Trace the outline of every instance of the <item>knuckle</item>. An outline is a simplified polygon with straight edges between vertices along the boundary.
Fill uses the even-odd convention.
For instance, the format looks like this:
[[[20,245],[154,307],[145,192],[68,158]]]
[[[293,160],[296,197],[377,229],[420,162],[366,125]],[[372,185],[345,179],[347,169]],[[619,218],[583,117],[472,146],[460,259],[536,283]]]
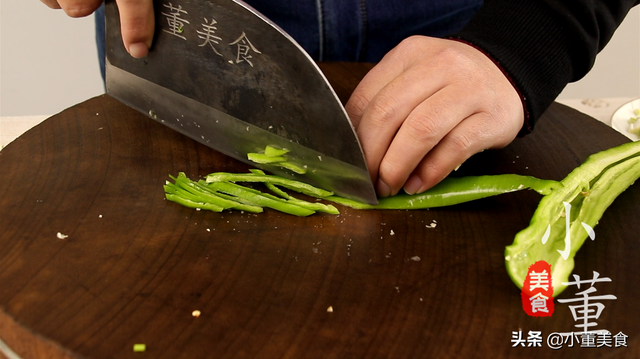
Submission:
[[[385,95],[378,95],[375,100],[370,103],[367,109],[368,116],[375,122],[380,124],[384,124],[389,122],[395,119],[398,102],[392,97]]]
[[[149,34],[150,28],[152,28],[155,22],[153,14],[153,4],[138,0],[117,0],[120,14],[123,31],[127,31],[135,36],[141,37],[140,40],[144,40]]]
[[[123,36],[127,36],[131,42],[144,41],[146,36],[147,36],[148,24],[142,21],[129,21],[122,24],[122,28]]]
[[[408,134],[415,140],[419,142],[427,141],[432,139],[436,136],[439,131],[440,127],[440,122],[435,120],[428,116],[422,115],[423,116],[414,117],[409,119],[404,123],[407,128]]]
[[[418,35],[414,35],[404,39],[394,48],[388,53],[388,59],[395,63],[402,63],[406,61],[410,58],[414,57],[419,54],[424,54],[425,49],[429,48],[430,39],[426,37]]]
[[[379,167],[378,174],[379,178],[391,188],[394,193],[402,186],[403,182],[403,178],[400,176],[399,171],[397,164],[391,161],[383,159]]]
[[[447,176],[451,172],[446,170],[445,170],[443,166],[433,159],[429,159],[425,158],[420,165],[417,172],[423,183],[423,187],[425,190],[431,188]]]
[[[404,39],[400,42],[400,46],[405,47],[411,48],[416,46],[418,41],[419,41],[417,36],[413,35],[415,36],[410,36]]]
[[[431,50],[430,59],[432,67],[440,69],[454,68],[458,68],[467,73],[467,67],[463,67],[460,65],[464,64],[465,60],[464,56],[454,47],[441,46]]]
[[[424,174],[424,179],[425,183],[430,183],[431,185],[435,185],[450,174],[453,169],[450,166],[450,164],[442,159],[432,159],[426,163],[426,170]]]
[[[469,152],[473,147],[476,142],[474,133],[464,132],[466,133],[459,133],[451,136],[449,139],[455,151],[463,153]]]
[[[456,47],[446,47],[441,50],[441,56],[448,61],[453,62],[469,62],[470,60],[468,56],[463,52],[461,51]]]
[[[365,110],[368,103],[369,103],[369,99],[363,94],[359,92],[354,92],[349,99],[345,105],[345,109],[351,118],[351,116],[361,117]]]
[[[424,45],[428,40],[428,39],[423,36],[417,35],[413,35],[404,39],[400,42],[399,47],[404,48],[410,51],[410,50],[415,49]]]

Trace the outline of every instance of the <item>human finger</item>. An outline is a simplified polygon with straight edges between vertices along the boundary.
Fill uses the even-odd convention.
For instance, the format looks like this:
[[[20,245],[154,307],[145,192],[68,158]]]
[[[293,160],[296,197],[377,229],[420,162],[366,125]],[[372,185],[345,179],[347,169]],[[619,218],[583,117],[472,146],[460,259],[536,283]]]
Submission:
[[[345,105],[345,108],[354,127],[358,128],[362,117],[367,107],[378,92],[386,86],[405,70],[404,57],[398,54],[402,48],[398,46],[385,55],[380,62],[367,73],[356,87]]]
[[[57,2],[59,6],[68,16],[76,18],[80,17],[84,17],[92,14],[96,10],[101,6],[102,0],[58,0]]]
[[[61,8],[57,0],[41,0],[41,2],[47,6],[52,9],[61,9]]]
[[[152,44],[155,24],[152,0],[116,0],[118,7],[120,16],[122,37],[125,49],[135,58],[140,58],[146,56]]]
[[[472,115],[477,105],[470,99],[462,103],[457,99],[461,92],[457,86],[448,86],[438,91],[418,105],[406,118],[394,136],[390,144],[379,160],[378,177],[376,184],[377,193],[382,196],[395,195],[402,187],[424,157],[453,129],[462,121]],[[379,159],[373,158],[374,161]]]
[[[445,79],[436,74],[432,74],[426,69],[422,67],[412,67],[401,73],[380,90],[368,103],[361,118],[357,131],[372,179],[376,181],[379,170],[379,166],[387,150],[397,133],[402,127],[404,122],[419,105],[443,87]],[[417,78],[429,78],[429,82],[416,81]]]
[[[485,112],[479,112],[472,115],[461,122],[453,129],[433,148],[428,153],[421,161],[407,180],[404,186],[405,192],[412,194],[424,192],[438,183],[459,167],[468,159],[476,153],[489,149],[502,148],[513,141],[522,126],[522,121],[516,117],[511,120],[507,120],[497,124],[490,114]]]

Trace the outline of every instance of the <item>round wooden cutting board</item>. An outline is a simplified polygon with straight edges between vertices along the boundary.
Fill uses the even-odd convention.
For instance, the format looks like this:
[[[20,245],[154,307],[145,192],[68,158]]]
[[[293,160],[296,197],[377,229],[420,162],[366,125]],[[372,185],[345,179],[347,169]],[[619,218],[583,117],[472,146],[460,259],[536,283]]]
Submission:
[[[568,305],[556,302],[552,317],[530,317],[523,311],[519,290],[506,274],[503,250],[529,222],[541,196],[529,190],[439,209],[363,211],[340,207],[341,215],[321,214],[300,218],[267,210],[261,214],[195,211],[165,200],[162,186],[169,176],[182,171],[194,179],[216,171],[245,172],[248,167],[171,130],[105,95],[75,106],[50,118],[0,151],[0,338],[23,358],[503,358],[560,357],[565,358],[638,357],[640,350],[639,279],[640,185],[633,185],[615,201],[595,228],[596,240],[586,242],[577,255],[574,273],[590,279],[595,271],[612,282],[596,284],[597,295],[616,295],[616,300],[601,300],[605,306],[594,328],[627,335],[627,347],[582,348],[580,343],[554,351],[547,344],[547,337],[554,332],[579,331]],[[626,138],[602,123],[555,103],[538,123],[535,132],[500,150],[486,151],[467,161],[455,175],[475,175],[513,173],[560,180],[592,153],[626,142]],[[333,63],[321,66],[341,97],[345,100],[370,65]],[[521,331],[525,340],[531,332],[541,331],[542,347],[512,347],[512,335]],[[570,287],[559,298],[575,298],[578,290]],[[146,352],[133,352],[133,344],[146,344]]]

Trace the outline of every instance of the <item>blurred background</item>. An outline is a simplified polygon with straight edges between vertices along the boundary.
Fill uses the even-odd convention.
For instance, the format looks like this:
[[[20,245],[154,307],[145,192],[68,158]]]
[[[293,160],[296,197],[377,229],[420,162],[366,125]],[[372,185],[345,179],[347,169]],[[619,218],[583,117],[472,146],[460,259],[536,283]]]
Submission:
[[[104,92],[98,66],[93,17],[74,19],[68,17],[60,10],[51,10],[38,0],[0,0],[0,117],[23,116],[49,116]],[[568,86],[558,99],[617,98],[631,98],[640,97],[640,8],[636,7],[627,17],[607,48],[598,57],[595,67],[583,80]]]

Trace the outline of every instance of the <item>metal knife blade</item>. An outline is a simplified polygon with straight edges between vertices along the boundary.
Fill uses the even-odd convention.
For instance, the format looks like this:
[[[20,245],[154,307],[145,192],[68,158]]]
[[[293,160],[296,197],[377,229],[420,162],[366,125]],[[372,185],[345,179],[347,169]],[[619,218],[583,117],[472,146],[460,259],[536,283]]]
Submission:
[[[368,203],[377,203],[375,192],[357,136],[342,104],[315,62],[290,36],[251,7],[239,0],[154,0],[156,30],[152,48],[145,59],[133,59],[122,44],[117,4],[112,0],[106,2],[106,48],[107,92],[119,101],[184,134],[229,156],[280,176],[296,179],[332,191],[338,195]],[[271,164],[257,164],[248,160],[247,154],[263,150],[268,145],[288,149],[291,161],[306,169],[306,173],[298,174]]]

